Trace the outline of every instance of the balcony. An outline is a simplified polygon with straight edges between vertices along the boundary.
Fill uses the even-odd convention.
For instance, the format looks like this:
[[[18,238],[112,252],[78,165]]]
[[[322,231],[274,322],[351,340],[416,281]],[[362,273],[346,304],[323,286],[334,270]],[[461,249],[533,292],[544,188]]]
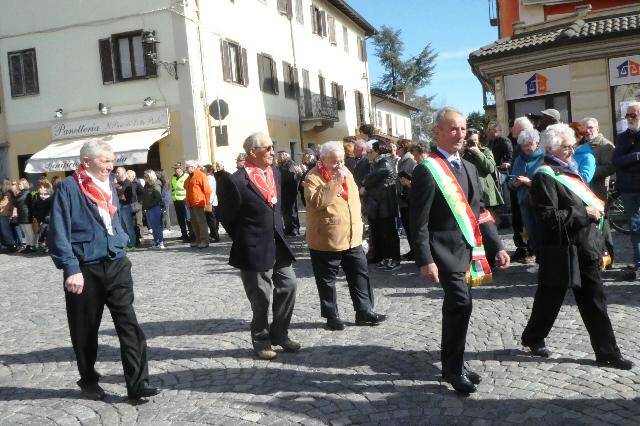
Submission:
[[[300,98],[300,115],[304,132],[312,130],[321,131],[333,127],[334,123],[339,121],[338,102],[336,98],[325,96],[307,91]]]

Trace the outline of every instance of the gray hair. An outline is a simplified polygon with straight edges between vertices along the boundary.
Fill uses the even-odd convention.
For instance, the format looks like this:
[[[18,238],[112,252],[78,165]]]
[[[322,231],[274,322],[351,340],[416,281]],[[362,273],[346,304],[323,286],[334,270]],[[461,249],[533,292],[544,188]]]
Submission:
[[[147,180],[151,183],[153,183],[157,180],[157,176],[155,172],[153,170],[149,169],[147,170],[145,170],[144,175],[145,180]]]
[[[520,133],[517,139],[518,145],[522,145],[528,143],[533,143],[538,144],[540,141],[540,135],[538,131],[534,129],[523,129]]]
[[[581,123],[585,125],[589,124],[587,123],[592,123],[597,127],[599,127],[599,124],[597,119],[592,117],[586,117],[582,119]]]
[[[334,141],[330,141],[321,145],[320,152],[320,157],[325,158],[330,156],[332,152],[340,153],[344,155],[345,151],[344,152],[344,147],[342,142]]]
[[[269,136],[264,133],[260,132],[257,132],[250,135],[245,139],[243,143],[243,147],[244,151],[248,154],[250,151],[250,149],[255,148],[259,146],[259,142],[261,138],[269,138],[267,137]]]
[[[79,155],[81,160],[85,158],[94,159],[104,151],[113,152],[113,149],[109,143],[103,141],[91,140],[84,143],[80,150],[80,154]]]
[[[527,117],[523,116],[515,119],[514,122],[513,127],[519,126],[522,130],[526,129],[530,130],[534,129],[534,127],[530,120]]]
[[[458,110],[454,108],[445,106],[447,107],[440,108],[435,114],[434,119],[434,125],[436,126],[440,126],[440,125],[444,120],[446,115],[450,113],[455,113],[461,116],[462,117],[464,117],[464,114]]]
[[[640,109],[640,101],[632,101],[627,104],[627,110],[632,107]]]
[[[576,139],[574,130],[566,124],[562,123],[552,125],[548,126],[546,130],[542,132],[540,139],[540,146],[542,150],[547,151],[549,150],[554,151],[558,149],[562,143],[564,137],[576,143]]]

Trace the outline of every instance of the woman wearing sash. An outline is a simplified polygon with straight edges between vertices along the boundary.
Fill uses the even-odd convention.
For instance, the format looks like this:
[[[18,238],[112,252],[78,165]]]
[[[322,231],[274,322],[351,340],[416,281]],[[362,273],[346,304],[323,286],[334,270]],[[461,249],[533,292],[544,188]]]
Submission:
[[[576,143],[574,131],[565,124],[556,124],[548,127],[541,135],[540,147],[546,152],[545,161],[534,176],[530,193],[536,209],[540,245],[538,286],[535,296],[531,316],[522,336],[522,344],[531,350],[532,355],[548,357],[552,354],[546,347],[545,342],[558,314],[568,288],[572,288],[579,311],[589,334],[598,365],[624,369],[631,369],[634,363],[623,358],[618,347],[607,311],[604,291],[600,274],[600,265],[603,241],[600,226],[605,204],[596,197],[582,179],[572,159]]]

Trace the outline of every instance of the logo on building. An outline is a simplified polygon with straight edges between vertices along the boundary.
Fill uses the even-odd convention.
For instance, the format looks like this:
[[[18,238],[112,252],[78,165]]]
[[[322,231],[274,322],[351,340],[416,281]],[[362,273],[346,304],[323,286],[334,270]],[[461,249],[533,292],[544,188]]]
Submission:
[[[617,65],[618,77],[621,78],[632,77],[636,77],[640,76],[640,63],[628,59],[618,66]]]
[[[526,95],[539,95],[544,94],[549,92],[548,85],[548,78],[543,75],[539,73],[535,73],[525,82],[526,86]]]

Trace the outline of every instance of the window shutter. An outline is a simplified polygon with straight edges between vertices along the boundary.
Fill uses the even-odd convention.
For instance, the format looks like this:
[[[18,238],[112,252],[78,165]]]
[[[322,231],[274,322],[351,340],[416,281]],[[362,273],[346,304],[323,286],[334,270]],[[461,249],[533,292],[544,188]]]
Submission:
[[[343,25],[343,35],[344,49],[345,53],[349,53],[349,46],[348,31],[347,27]]]
[[[270,62],[271,74],[271,82],[274,95],[275,94],[279,94],[279,83],[277,74],[276,61],[271,58],[269,58]]]
[[[364,62],[368,61],[367,60],[367,52],[366,41],[365,39],[361,39],[362,47],[362,56],[361,60]]]
[[[304,24],[303,9],[303,0],[296,0],[296,18],[299,24]]]
[[[289,98],[292,97],[291,65],[283,60],[283,79],[285,98]]]
[[[333,16],[329,15],[327,16],[329,35],[329,39],[330,43],[335,44],[337,44],[336,36],[335,19]]]
[[[27,95],[35,94],[39,94],[38,79],[37,66],[35,49],[32,49],[23,53],[23,61],[24,77],[25,91]]]
[[[296,98],[300,96],[300,92],[299,81],[298,72],[297,68],[293,68],[293,80],[294,90],[295,96]]]
[[[345,109],[344,96],[344,89],[342,85],[337,85],[337,106],[338,110],[343,110]]]
[[[115,81],[115,75],[113,67],[112,46],[110,38],[99,39],[99,51],[103,84],[113,84]]]
[[[154,62],[153,57],[157,52],[157,48],[156,43],[148,43],[142,42],[143,54],[145,69],[145,77],[149,78],[158,76],[157,64]]]
[[[247,52],[245,48],[242,48],[242,77],[241,79],[243,86],[247,87],[249,83],[248,69],[247,56]]]
[[[286,14],[289,19],[291,19],[293,16],[293,10],[292,1],[294,0],[286,0]]]
[[[290,0],[277,0],[277,3],[278,11],[283,14],[289,14],[289,4]]]
[[[316,9],[312,4],[310,8],[311,13],[312,31],[312,33],[317,34],[318,34],[318,24],[316,12]]]
[[[326,16],[326,12],[322,11],[321,13],[320,11],[321,23],[321,28],[320,28],[322,37],[326,37],[327,35],[327,29]]]
[[[11,89],[12,97],[17,97],[25,95],[22,69],[22,61],[20,53],[10,54],[12,53],[8,54]]]
[[[227,82],[231,81],[231,73],[230,66],[229,49],[228,42],[221,39],[221,55],[223,75],[223,80]]]
[[[258,68],[260,87],[261,91],[265,91],[266,85],[265,87],[265,83],[264,64],[263,56],[259,54],[257,56]]]

